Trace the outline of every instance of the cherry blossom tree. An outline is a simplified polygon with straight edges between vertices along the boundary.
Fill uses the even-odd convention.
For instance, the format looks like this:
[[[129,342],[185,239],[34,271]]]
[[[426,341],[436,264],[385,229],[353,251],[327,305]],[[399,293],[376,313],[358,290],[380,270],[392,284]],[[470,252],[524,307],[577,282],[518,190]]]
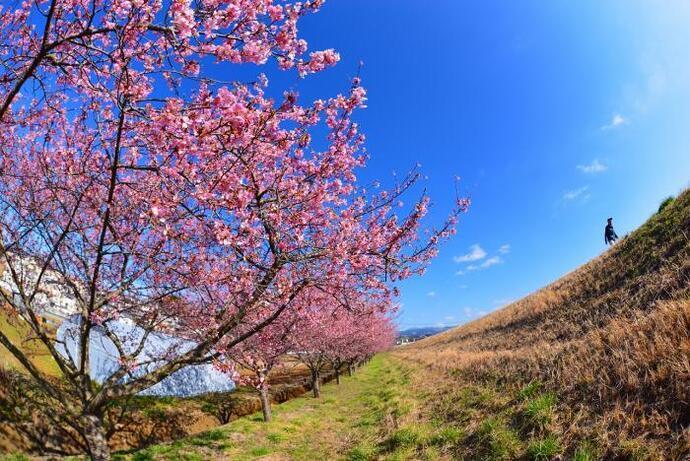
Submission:
[[[325,357],[332,369],[335,376],[336,384],[340,384],[340,376],[342,367],[347,366],[349,371],[353,370],[354,365],[379,352],[387,350],[394,344],[396,328],[388,314],[394,309],[384,308],[380,305],[366,309],[353,310],[349,309],[341,309],[333,319],[329,319],[327,346],[324,350]],[[363,299],[359,301],[364,304],[372,301]]]
[[[314,308],[303,312],[299,328],[299,333],[295,338],[295,352],[301,363],[305,365],[310,373],[310,380],[312,391],[314,398],[320,398],[321,394],[321,387],[322,373],[329,362],[327,353],[330,348],[329,340],[330,340],[329,328],[333,319],[331,313],[325,310]]]
[[[320,398],[320,387],[323,373],[330,365],[339,385],[340,379],[340,369],[344,363],[353,363],[386,349],[393,344],[395,328],[386,313],[391,311],[390,300],[384,297],[378,299],[371,294],[341,289],[336,294],[327,293],[320,289],[310,289],[301,294],[299,315],[294,328],[293,341],[294,352],[310,372],[313,397]]]
[[[0,12],[0,206],[1,254],[12,290],[1,290],[5,314],[23,319],[55,360],[62,374],[58,382],[42,373],[16,343],[0,331],[0,342],[26,369],[52,403],[50,412],[74,433],[79,448],[93,459],[108,460],[106,412],[113,401],[141,392],[184,367],[219,360],[223,352],[249,340],[293,308],[302,291],[318,287],[340,298],[345,288],[383,299],[392,296],[395,282],[423,271],[441,239],[453,233],[456,215],[468,205],[463,199],[442,228],[421,234],[421,221],[427,211],[428,199],[424,194],[401,218],[396,210],[399,200],[420,178],[416,170],[388,191],[374,191],[359,184],[355,173],[366,163],[362,136],[353,114],[365,105],[366,94],[357,77],[348,92],[312,102],[301,102],[294,92],[270,98],[265,76],[252,83],[219,80],[211,75],[228,74],[232,64],[263,64],[273,59],[281,69],[295,69],[302,76],[323,70],[339,61],[334,50],[307,52],[307,43],[296,35],[298,19],[321,8],[321,1],[217,0],[40,0],[5,4]],[[50,311],[53,285],[60,285],[78,317],[75,352],[71,353],[42,320]],[[107,337],[117,350],[120,367],[97,385],[92,377],[90,339],[97,330]],[[181,341],[155,354],[142,354],[152,335],[164,333]],[[114,326],[122,318],[138,327],[124,335]]]
[[[223,359],[216,365],[232,376],[235,382],[251,385],[256,389],[259,395],[264,421],[269,423],[272,419],[271,403],[269,392],[270,387],[269,378],[274,368],[281,363],[294,347],[292,339],[296,333],[297,313],[289,310],[264,328],[231,349],[224,349],[221,343],[216,349],[223,352]],[[262,319],[271,314],[269,307],[266,312],[257,311],[257,319]],[[241,374],[241,371],[249,372],[249,375]]]

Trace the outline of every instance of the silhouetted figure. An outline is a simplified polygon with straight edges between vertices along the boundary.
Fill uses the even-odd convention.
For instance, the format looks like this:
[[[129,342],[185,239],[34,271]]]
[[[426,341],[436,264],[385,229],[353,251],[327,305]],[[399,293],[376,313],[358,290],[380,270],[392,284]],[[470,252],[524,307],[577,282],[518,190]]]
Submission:
[[[615,231],[613,225],[612,220],[613,222],[613,218],[608,218],[606,227],[605,228],[605,243],[608,245],[613,245],[618,238],[618,236]]]

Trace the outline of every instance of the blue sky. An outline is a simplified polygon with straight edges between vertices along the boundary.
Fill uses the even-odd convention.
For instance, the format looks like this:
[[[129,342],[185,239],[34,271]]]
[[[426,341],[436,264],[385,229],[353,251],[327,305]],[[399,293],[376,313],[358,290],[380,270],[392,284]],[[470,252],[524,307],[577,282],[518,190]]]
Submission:
[[[439,223],[453,204],[455,175],[462,177],[461,190],[472,197],[473,207],[460,223],[458,235],[445,245],[425,276],[402,284],[401,327],[464,323],[541,287],[604,251],[603,228],[610,214],[620,235],[636,228],[655,210],[662,199],[690,185],[690,7],[680,2],[603,1],[555,2],[533,1],[490,1],[328,0],[321,13],[302,22],[302,34],[314,49],[334,47],[343,57],[338,67],[300,81],[292,72],[272,77],[272,89],[293,88],[308,98],[326,97],[345,88],[363,60],[362,78],[369,93],[369,107],[359,117],[368,138],[367,146],[372,158],[363,179],[389,180],[393,172],[404,172],[420,161],[434,205],[431,220]]]

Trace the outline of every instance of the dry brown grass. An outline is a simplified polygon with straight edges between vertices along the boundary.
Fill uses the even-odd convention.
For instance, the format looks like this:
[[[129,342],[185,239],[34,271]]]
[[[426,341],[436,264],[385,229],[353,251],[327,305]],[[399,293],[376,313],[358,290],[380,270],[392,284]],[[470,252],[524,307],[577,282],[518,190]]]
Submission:
[[[690,191],[685,191],[669,206],[609,251],[541,290],[497,312],[471,323],[400,349],[398,356],[447,372],[453,378],[446,386],[483,385],[511,394],[533,380],[558,396],[557,417],[550,430],[559,436],[564,453],[572,455],[578,445],[587,440],[595,444],[600,457],[607,459],[682,459],[690,456],[690,241]]]

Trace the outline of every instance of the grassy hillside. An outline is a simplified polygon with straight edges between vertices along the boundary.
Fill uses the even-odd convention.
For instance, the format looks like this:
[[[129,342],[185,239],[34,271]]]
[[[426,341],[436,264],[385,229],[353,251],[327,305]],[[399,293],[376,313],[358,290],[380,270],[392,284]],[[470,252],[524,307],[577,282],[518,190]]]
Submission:
[[[0,329],[11,341],[25,352],[39,370],[51,376],[60,376],[60,370],[57,364],[44,344],[34,336],[29,325],[19,317],[11,318],[5,313],[0,310]],[[4,346],[0,345],[0,369],[11,369],[26,373],[25,369],[9,351]]]
[[[444,372],[447,379],[438,381],[437,409],[450,423],[459,423],[471,433],[465,444],[469,458],[508,459],[523,457],[541,459],[562,455],[576,459],[685,459],[690,453],[690,192],[686,191],[610,250],[552,284],[519,301],[484,318],[402,348],[398,356]]]

